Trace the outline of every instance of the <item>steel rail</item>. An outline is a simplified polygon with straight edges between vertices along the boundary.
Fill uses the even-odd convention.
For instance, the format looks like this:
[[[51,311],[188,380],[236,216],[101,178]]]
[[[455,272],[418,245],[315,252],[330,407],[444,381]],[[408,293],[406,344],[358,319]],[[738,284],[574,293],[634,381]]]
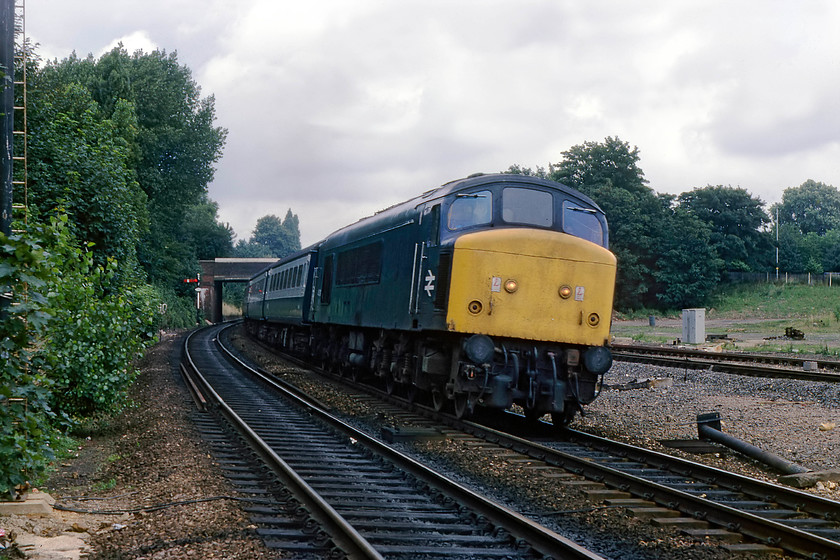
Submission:
[[[215,391],[202,375],[192,359],[189,349],[189,342],[197,331],[193,331],[184,340],[184,358],[189,365],[188,375],[193,376],[195,381],[202,386],[203,394],[210,399],[224,416],[247,441],[265,463],[278,477],[283,483],[305,506],[310,515],[324,528],[338,546],[352,559],[360,559],[383,560],[383,558],[369,542],[307,483],[252,430]]]
[[[663,506],[738,532],[774,546],[813,558],[840,558],[840,543],[746,512],[640,477],[622,472],[602,464],[494,429],[466,421],[471,433],[575,473],[655,502]],[[703,474],[697,478],[726,487],[719,479],[724,476],[733,481],[732,488],[742,492],[771,499],[788,507],[811,508],[818,515],[840,521],[840,503],[784,487],[779,486],[656,452],[570,430],[572,436],[598,444],[593,447],[600,449],[621,450],[627,457],[651,461],[650,465],[671,469],[685,476],[694,476],[694,472]]]
[[[707,521],[790,551],[817,559],[840,557],[840,543],[703,498],[602,465],[480,424],[447,416],[445,421],[451,426],[545,462],[654,501],[664,506]],[[568,435],[585,440],[596,449],[617,451],[625,457],[690,477],[764,499],[794,509],[802,509],[828,520],[840,521],[840,503],[786,487],[776,485],[665,454],[579,432],[568,430]],[[440,421],[440,414],[428,407],[415,403],[408,403],[413,411]],[[391,402],[406,403],[368,385],[364,389]],[[307,367],[312,366],[294,357],[281,353],[284,358]],[[344,382],[339,376],[327,374],[337,380]]]
[[[770,498],[777,503],[795,509],[800,509],[825,518],[840,521],[840,503],[814,494],[764,481],[659,452],[615,441],[572,429],[566,428],[565,431],[571,441],[579,441],[596,449],[620,453],[626,457],[688,476],[733,490],[764,499]]]
[[[713,371],[758,377],[793,379],[822,382],[840,382],[840,373],[833,373],[826,371],[807,371],[803,369],[805,362],[816,362],[818,367],[840,372],[840,362],[825,360],[809,360],[802,358],[784,358],[754,354],[743,354],[731,352],[724,353],[708,352],[690,349],[624,345],[613,345],[613,358],[617,361],[624,361],[694,369],[709,369]],[[783,367],[760,364],[795,364],[799,367]]]
[[[585,560],[603,559],[603,557],[587,549],[516,512],[498,504],[444,476],[377,439],[351,426],[330,413],[319,403],[292,385],[282,382],[259,368],[255,368],[242,361],[223,345],[217,336],[216,343],[227,356],[289,398],[308,408],[311,413],[421,480],[430,486],[454,498],[460,503],[479,513],[495,524],[504,528],[517,538],[522,539],[537,551],[546,556]]]

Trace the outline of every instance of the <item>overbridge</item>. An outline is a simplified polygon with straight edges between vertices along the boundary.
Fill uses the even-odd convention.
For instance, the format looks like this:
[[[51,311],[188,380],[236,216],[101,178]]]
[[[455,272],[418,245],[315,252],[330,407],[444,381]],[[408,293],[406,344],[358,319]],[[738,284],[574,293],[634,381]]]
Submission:
[[[223,321],[222,303],[223,297],[223,285],[230,282],[243,283],[271,264],[277,262],[277,258],[217,258],[212,260],[200,260],[201,274],[200,281],[196,289],[197,299],[197,307],[203,311],[205,316],[215,323]]]

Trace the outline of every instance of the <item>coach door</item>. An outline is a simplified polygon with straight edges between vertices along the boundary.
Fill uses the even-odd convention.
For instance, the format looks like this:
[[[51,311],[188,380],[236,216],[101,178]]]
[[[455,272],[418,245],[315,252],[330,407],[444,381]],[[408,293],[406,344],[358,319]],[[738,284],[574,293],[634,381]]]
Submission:
[[[440,238],[440,202],[426,204],[420,213],[419,224],[419,233],[414,249],[413,280],[409,305],[409,310],[412,315],[417,316],[432,309],[438,287],[438,265]],[[417,327],[417,318],[412,326]]]

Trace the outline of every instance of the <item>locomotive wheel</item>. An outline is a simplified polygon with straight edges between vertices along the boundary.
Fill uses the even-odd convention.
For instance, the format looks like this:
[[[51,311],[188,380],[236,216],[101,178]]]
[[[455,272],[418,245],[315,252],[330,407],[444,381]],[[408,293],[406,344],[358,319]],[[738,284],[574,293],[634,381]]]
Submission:
[[[458,419],[468,418],[473,413],[473,407],[470,402],[469,395],[466,393],[456,393],[454,396],[454,402],[455,414]]]
[[[563,412],[552,412],[551,414],[552,422],[555,428],[556,429],[560,429],[566,426],[574,419],[575,415],[575,410],[567,405]]]
[[[417,401],[420,394],[420,390],[415,384],[409,383],[406,387],[406,396],[407,400],[411,403],[415,403]]]
[[[392,374],[388,373],[384,376],[385,391],[389,395],[394,395],[397,389],[398,385],[394,378]]]
[[[525,420],[527,425],[532,426],[536,426],[539,422],[540,418],[546,413],[542,412],[538,412],[537,410],[530,408],[526,408],[524,412]]]
[[[444,393],[438,388],[434,388],[431,392],[432,402],[433,409],[437,412],[441,412],[444,408],[446,404],[446,398]]]

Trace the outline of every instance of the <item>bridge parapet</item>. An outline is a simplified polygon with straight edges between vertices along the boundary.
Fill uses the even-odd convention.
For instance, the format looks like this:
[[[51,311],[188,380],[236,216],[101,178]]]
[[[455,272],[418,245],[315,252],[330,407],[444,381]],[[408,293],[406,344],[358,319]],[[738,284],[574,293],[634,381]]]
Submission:
[[[204,316],[209,318],[215,323],[221,322],[223,318],[222,311],[222,291],[224,283],[229,282],[243,283],[247,281],[256,274],[277,261],[277,258],[219,258],[211,260],[199,260],[202,272],[198,289],[198,305],[204,313]]]

